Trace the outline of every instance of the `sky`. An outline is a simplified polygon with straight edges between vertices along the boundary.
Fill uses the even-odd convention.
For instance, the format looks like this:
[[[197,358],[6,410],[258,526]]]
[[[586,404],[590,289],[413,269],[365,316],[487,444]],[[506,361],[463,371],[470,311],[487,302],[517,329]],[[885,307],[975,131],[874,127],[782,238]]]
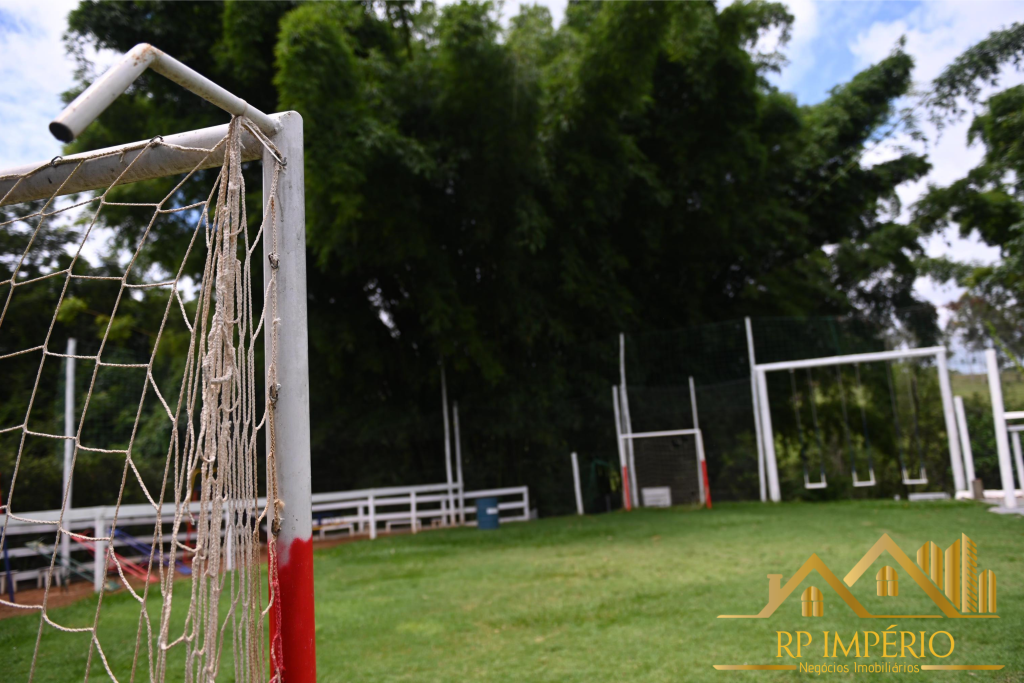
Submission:
[[[891,0],[837,1],[787,0],[795,19],[791,41],[782,49],[790,62],[774,80],[777,86],[796,95],[800,103],[809,104],[824,100],[831,88],[887,55],[902,35],[907,37],[907,51],[916,59],[915,82],[922,90],[954,57],[995,30],[1024,19],[1024,0],[973,1],[969,0],[935,0],[928,2]],[[76,4],[75,0],[0,0],[0,122],[3,132],[0,148],[0,169],[49,159],[60,153],[60,144],[49,135],[46,124],[61,110],[60,94],[72,86],[75,63],[66,56],[62,40],[67,14]],[[940,138],[925,122],[923,129],[930,140],[927,147],[898,137],[867,154],[863,163],[872,164],[892,157],[894,144],[903,144],[927,152],[934,167],[928,178],[899,190],[905,208],[932,184],[944,185],[956,179],[980,160],[983,150],[965,143],[969,118],[945,130]],[[998,251],[981,243],[975,236],[964,240],[952,231],[929,241],[926,249],[931,256],[952,255],[959,259],[988,263],[998,260]],[[941,307],[959,297],[960,289],[921,278],[916,284],[917,293]],[[563,19],[566,0],[543,0],[538,3],[548,6],[556,23]],[[1024,75],[1008,69],[999,87],[1024,83]],[[518,12],[521,1],[505,0],[502,9],[505,20]],[[116,54],[90,54],[103,67],[116,59]]]

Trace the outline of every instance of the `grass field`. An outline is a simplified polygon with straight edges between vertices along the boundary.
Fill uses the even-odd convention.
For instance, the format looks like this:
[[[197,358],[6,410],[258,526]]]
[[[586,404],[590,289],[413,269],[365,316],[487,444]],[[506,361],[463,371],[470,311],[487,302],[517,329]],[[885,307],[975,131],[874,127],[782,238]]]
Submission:
[[[988,404],[989,400],[989,390],[987,374],[969,374],[951,373],[951,380],[952,394],[961,396],[980,395]],[[1005,406],[1007,410],[1017,410],[1016,406],[1024,405],[1024,376],[1015,368],[1001,372],[1001,384]]]
[[[676,509],[550,519],[504,527],[496,532],[456,529],[346,544],[316,552],[318,667],[320,681],[552,681],[606,682],[641,681],[785,681],[814,675],[797,671],[719,672],[711,665],[797,663],[776,658],[776,630],[808,630],[816,639],[801,661],[813,664],[864,661],[907,663],[906,659],[882,659],[880,647],[873,647],[871,660],[821,658],[821,630],[839,631],[845,639],[858,630],[948,631],[955,637],[955,652],[946,659],[909,660],[929,664],[1004,664],[998,672],[922,672],[914,674],[825,674],[829,679],[886,681],[914,679],[1024,681],[1024,517],[995,515],[973,503],[906,503],[874,501],[824,504],[722,504],[712,511]],[[815,552],[841,579],[884,532],[912,557],[925,540],[948,546],[963,531],[977,542],[979,568],[997,572],[1000,619],[860,620],[815,573],[801,584],[821,587],[825,597],[825,618],[801,618],[798,591],[767,620],[716,619],[718,614],[754,614],[767,602],[767,573],[782,573],[787,579]],[[874,573],[884,564],[896,564],[883,554],[852,590],[872,613],[938,613],[932,603],[901,569],[899,598],[875,597]],[[38,625],[37,615],[0,621],[0,681],[25,681]],[[81,681],[87,644],[84,636],[50,633],[45,636],[36,681]],[[119,594],[106,599],[100,637],[108,653],[134,643],[134,603]],[[90,619],[93,607],[88,601],[54,611],[54,618],[66,624]],[[119,680],[127,680],[128,661],[114,655]],[[101,668],[94,665],[92,680],[106,680]],[[940,655],[948,645],[940,635],[935,646]]]

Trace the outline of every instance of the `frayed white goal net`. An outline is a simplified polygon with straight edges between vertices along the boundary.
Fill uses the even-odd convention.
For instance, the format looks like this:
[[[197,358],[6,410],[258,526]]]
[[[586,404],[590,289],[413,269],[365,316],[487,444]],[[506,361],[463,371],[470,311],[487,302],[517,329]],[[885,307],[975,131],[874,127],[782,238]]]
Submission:
[[[276,253],[279,227],[273,210],[282,160],[272,142],[245,118],[235,117],[224,136],[208,147],[181,146],[156,138],[148,143],[62,159],[0,179],[0,454],[4,500],[0,540],[14,557],[6,581],[34,571],[41,588],[0,597],[0,607],[39,614],[32,652],[4,653],[0,680],[63,680],[70,666],[78,678],[123,681],[255,681],[276,678],[278,647],[268,647],[267,616],[278,607],[276,575],[261,570],[261,528],[279,529],[274,420],[278,326]],[[274,166],[262,220],[249,220],[243,159],[245,147],[269,150]],[[74,433],[64,434],[56,418],[66,363],[76,362]],[[154,174],[168,155],[190,159],[191,171],[160,177]],[[106,178],[104,189],[65,196],[85,173]],[[72,487],[61,484],[59,456],[70,441]],[[268,537],[270,557],[275,557],[273,532]],[[261,256],[266,245],[269,265],[264,271]],[[76,351],[67,354],[71,337],[77,337]],[[85,599],[67,599],[83,589]]]

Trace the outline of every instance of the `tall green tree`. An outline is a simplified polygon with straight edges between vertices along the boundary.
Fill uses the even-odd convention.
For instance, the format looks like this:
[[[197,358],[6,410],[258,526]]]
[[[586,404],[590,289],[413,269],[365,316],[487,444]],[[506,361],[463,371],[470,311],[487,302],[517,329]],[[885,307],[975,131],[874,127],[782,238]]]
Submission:
[[[995,32],[957,57],[934,81],[929,101],[935,121],[941,125],[964,116],[973,106],[979,106],[968,130],[968,143],[981,143],[985,152],[981,162],[960,179],[946,187],[933,186],[915,207],[914,217],[922,232],[933,232],[956,225],[962,237],[970,236],[976,229],[984,243],[999,247],[1002,257],[1000,264],[982,266],[942,260],[928,264],[932,273],[942,279],[955,279],[968,290],[954,306],[954,322],[972,341],[980,343],[994,335],[1020,355],[1024,352],[1024,320],[1019,305],[1024,295],[1024,107],[1024,85],[1004,89],[981,101],[984,86],[997,86],[1006,66],[1020,67],[1024,58],[1024,24],[1016,24]]]
[[[915,255],[921,254],[917,231],[896,223],[897,187],[928,172],[926,159],[909,154],[870,168],[859,163],[866,145],[896,114],[894,103],[909,90],[913,63],[900,47],[813,106],[802,106],[767,80],[781,57],[757,52],[758,38],[769,30],[786,37],[793,17],[777,3],[569,3],[564,22],[556,28],[544,7],[526,7],[503,28],[493,4],[365,3],[89,3],[71,13],[68,38],[71,49],[90,44],[123,51],[144,40],[163,48],[265,110],[296,108],[305,119],[314,464],[318,488],[435,480],[442,476],[439,361],[448,373],[449,395],[460,401],[469,485],[529,484],[544,511],[564,510],[571,502],[566,454],[572,448],[615,457],[607,390],[615,376],[616,332],[665,329],[751,314],[816,315],[859,311],[886,322],[914,304]],[[148,75],[75,144],[85,149],[221,122],[225,116],[155,75]],[[935,333],[933,314],[908,320],[923,337]],[[184,236],[187,226],[168,226],[168,238]]]

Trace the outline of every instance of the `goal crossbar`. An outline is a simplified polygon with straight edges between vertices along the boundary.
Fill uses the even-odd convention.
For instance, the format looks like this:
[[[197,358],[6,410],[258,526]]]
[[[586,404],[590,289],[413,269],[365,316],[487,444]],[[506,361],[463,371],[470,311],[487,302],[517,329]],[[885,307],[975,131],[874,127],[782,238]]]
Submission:
[[[935,346],[919,348],[865,353],[758,364],[754,366],[754,375],[759,398],[758,405],[770,498],[774,502],[779,502],[781,498],[770,406],[768,400],[766,374],[772,372],[801,369],[931,357],[935,357],[951,466],[956,491],[966,491],[967,487],[960,447],[945,347]],[[904,483],[924,483],[919,480],[909,480]]]
[[[227,124],[161,137],[162,145],[147,147],[151,141],[141,141],[63,157],[56,157],[52,160],[0,171],[0,206],[10,205],[48,198],[55,195],[65,195],[105,188],[116,182],[121,185],[222,166],[224,158],[224,148],[216,146],[229,133]],[[259,161],[264,153],[263,144],[247,132],[242,135],[242,161]],[[276,122],[282,122],[287,112],[270,116]],[[144,158],[136,161],[144,152]]]

